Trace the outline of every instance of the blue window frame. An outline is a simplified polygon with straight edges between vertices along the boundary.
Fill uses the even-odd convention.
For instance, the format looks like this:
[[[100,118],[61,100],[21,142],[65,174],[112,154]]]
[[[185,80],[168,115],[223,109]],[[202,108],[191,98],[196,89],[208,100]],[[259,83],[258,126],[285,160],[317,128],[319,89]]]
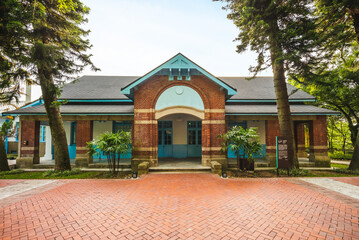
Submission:
[[[131,121],[113,121],[113,127],[112,132],[114,133],[123,131],[127,132],[131,132],[132,126],[132,125]]]
[[[19,134],[19,122],[17,122],[16,125],[16,129],[15,138],[16,140],[14,141],[18,142]]]
[[[40,127],[40,142],[46,142],[46,126],[42,125]]]
[[[71,137],[70,141],[70,145],[76,145],[76,141],[77,129],[77,122],[72,122],[71,125],[71,132],[70,139]]]
[[[247,121],[229,121],[228,124],[228,129],[229,131],[232,127],[236,126],[240,126],[245,129],[247,128]]]

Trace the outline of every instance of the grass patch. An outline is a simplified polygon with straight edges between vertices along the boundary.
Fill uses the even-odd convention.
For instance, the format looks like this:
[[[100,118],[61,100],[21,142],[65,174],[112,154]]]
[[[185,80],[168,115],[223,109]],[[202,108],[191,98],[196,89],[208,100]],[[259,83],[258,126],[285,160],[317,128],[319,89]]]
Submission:
[[[335,152],[333,153],[329,153],[329,155],[330,159],[345,160],[351,160],[352,158],[353,153],[347,153],[345,154],[341,152]]]
[[[298,169],[289,171],[289,177],[350,177],[359,176],[359,170],[353,171],[347,169],[347,165],[346,168],[340,168],[332,170],[316,170]],[[263,170],[251,172],[245,172],[233,170],[227,172],[228,178],[274,178],[278,176],[276,170]],[[288,177],[287,170],[279,170],[279,177]]]
[[[0,179],[127,179],[132,177],[131,173],[125,172],[120,172],[116,175],[114,175],[110,172],[87,172],[81,171],[77,169],[74,169],[70,171],[54,171],[54,170],[43,172],[26,172],[22,170],[13,170],[4,172],[0,172]]]
[[[331,167],[341,169],[348,169],[349,165],[340,164],[334,163],[333,164],[332,162]]]

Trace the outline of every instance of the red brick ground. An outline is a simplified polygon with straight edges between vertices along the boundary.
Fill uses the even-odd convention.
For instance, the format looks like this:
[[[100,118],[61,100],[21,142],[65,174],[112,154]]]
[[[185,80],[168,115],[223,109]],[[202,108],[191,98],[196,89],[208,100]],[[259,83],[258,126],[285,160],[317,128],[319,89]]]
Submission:
[[[335,177],[331,178],[331,179],[342,182],[357,186],[359,186],[359,178],[347,177]]]
[[[148,239],[290,239],[359,239],[359,209],[320,194],[284,179],[235,179],[225,180],[210,174],[179,174],[175,175],[148,175],[138,180],[74,180],[47,191],[8,205],[0,209],[0,236],[5,239]]]
[[[0,188],[15,184],[25,181],[21,179],[13,179],[11,180],[0,180]]]

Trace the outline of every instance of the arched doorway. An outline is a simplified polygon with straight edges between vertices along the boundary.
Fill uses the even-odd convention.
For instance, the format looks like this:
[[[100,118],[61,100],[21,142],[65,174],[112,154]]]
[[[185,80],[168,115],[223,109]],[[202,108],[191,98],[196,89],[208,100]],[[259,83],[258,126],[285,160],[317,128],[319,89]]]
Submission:
[[[158,132],[157,139],[159,164],[161,164],[161,159],[190,159],[197,160],[200,164],[202,153],[202,121],[204,118],[204,105],[202,99],[198,93],[190,87],[184,86],[175,86],[167,89],[160,95],[156,103],[155,110],[155,117],[158,123]]]

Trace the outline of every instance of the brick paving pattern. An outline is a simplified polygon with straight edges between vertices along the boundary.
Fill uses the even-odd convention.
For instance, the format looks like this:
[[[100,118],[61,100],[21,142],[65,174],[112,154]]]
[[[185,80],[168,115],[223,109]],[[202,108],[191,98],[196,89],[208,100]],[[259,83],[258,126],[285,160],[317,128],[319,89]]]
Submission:
[[[71,180],[59,186],[16,202],[12,202],[0,209],[0,236],[4,239],[225,239],[359,239],[359,209],[284,179],[223,179],[211,174],[165,174],[161,175],[147,175],[137,180]]]
[[[331,179],[342,182],[357,186],[359,186],[359,177],[355,178],[351,177],[332,177]]]

